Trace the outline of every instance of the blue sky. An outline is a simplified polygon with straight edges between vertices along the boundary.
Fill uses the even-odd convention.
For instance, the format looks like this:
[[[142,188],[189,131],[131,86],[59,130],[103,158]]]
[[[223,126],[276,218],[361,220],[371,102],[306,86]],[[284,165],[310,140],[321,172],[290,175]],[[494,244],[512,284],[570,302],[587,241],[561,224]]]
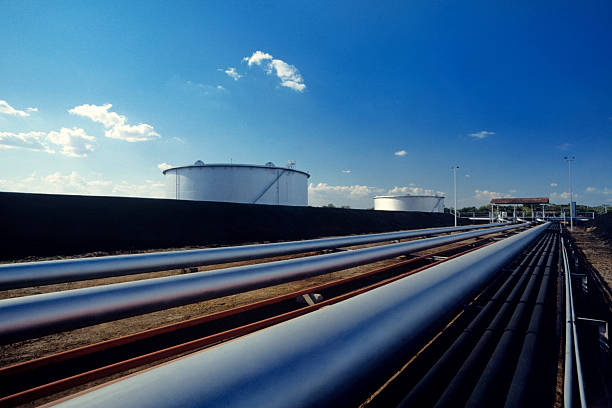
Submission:
[[[448,206],[452,203],[451,165],[458,164],[458,206],[486,204],[493,196],[550,196],[553,202],[567,202],[568,178],[565,155],[574,155],[574,191],[580,204],[612,203],[612,3],[606,1],[566,2],[448,2],[444,1],[356,2],[179,2],[0,1],[0,191],[11,191],[163,197],[162,164],[187,165],[199,159],[211,163],[275,163],[283,166],[289,159],[311,174],[309,194],[310,205],[335,204],[363,208],[373,207],[372,196],[391,193],[446,193]]]

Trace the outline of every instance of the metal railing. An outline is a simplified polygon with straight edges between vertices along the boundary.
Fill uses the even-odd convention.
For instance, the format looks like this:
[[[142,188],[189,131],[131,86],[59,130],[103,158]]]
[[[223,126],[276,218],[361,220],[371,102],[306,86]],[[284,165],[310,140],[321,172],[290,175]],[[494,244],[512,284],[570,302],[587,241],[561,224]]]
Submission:
[[[576,322],[573,299],[571,276],[571,269],[564,241],[562,238],[561,245],[564,270],[565,286],[565,314],[566,318],[565,339],[565,355],[564,378],[564,408],[573,408],[574,368],[574,358],[579,394],[580,407],[587,408],[584,386],[578,340],[576,329]]]

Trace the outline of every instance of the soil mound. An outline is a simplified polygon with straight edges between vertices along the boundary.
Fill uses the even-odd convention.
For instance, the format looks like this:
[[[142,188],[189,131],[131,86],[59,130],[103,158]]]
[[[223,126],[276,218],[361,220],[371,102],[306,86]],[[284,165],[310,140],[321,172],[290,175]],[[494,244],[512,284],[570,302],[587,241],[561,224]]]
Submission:
[[[585,229],[588,231],[592,231],[602,239],[612,244],[612,213],[608,213],[606,214],[599,215],[593,220],[591,220],[586,224]]]

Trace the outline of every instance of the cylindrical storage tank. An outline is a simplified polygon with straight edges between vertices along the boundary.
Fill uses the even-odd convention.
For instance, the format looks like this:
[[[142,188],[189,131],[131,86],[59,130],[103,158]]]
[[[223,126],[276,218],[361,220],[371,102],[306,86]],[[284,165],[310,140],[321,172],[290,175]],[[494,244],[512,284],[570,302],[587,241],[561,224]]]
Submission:
[[[444,196],[426,196],[404,195],[402,196],[378,196],[374,197],[374,210],[399,211],[412,211],[425,212],[444,213]]]
[[[162,171],[166,179],[166,197],[174,199],[261,204],[303,206],[308,206],[307,180],[310,177],[308,173],[290,168],[275,167],[272,162],[265,165],[225,164],[205,164],[198,160],[194,165],[171,168]]]

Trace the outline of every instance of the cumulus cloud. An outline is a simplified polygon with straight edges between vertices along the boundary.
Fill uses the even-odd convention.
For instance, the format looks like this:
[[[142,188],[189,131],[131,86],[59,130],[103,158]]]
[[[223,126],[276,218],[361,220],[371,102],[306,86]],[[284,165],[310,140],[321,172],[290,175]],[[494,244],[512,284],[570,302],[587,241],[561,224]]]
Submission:
[[[54,144],[61,146],[61,154],[71,157],[86,157],[88,152],[94,151],[94,143],[95,137],[86,134],[83,129],[75,127],[71,129],[67,128],[61,128],[59,132],[55,131],[49,132],[47,136],[47,140]]]
[[[0,100],[0,113],[16,116],[23,117],[31,116],[27,112],[20,110],[15,109],[4,100]],[[35,108],[29,108],[25,110],[29,110],[36,111],[38,110]]]
[[[337,206],[349,206],[353,208],[373,208],[373,197],[378,194],[384,193],[385,189],[362,185],[330,185],[324,182],[316,184],[311,183],[308,188],[309,201],[309,205],[316,206],[322,206],[331,203]]]
[[[492,198],[510,198],[511,196],[510,194],[497,192],[493,191],[483,190],[476,189],[473,197],[478,203],[480,205],[490,202]]]
[[[38,151],[43,151],[49,153],[54,153],[54,150],[49,147],[45,140],[46,133],[44,132],[31,131],[33,132],[20,133],[4,132],[0,132],[0,148],[4,148],[8,149],[15,148],[20,148]]]
[[[612,194],[612,190],[606,187],[605,187],[602,189],[594,187],[588,186],[590,187],[586,187],[585,191],[589,193],[593,193],[598,194],[608,195]]]
[[[105,132],[105,136],[115,139],[124,140],[128,142],[136,142],[152,140],[161,136],[153,130],[155,129],[150,125],[142,123],[138,125],[120,125],[114,126]]]
[[[41,151],[52,154],[56,152],[55,148],[59,148],[59,152],[64,155],[71,157],[86,157],[88,152],[94,151],[94,143],[95,137],[86,134],[84,130],[79,128],[67,129],[69,128],[61,128],[60,131],[42,132],[13,133],[9,132],[0,132],[0,148],[20,148],[37,151]]]
[[[341,192],[356,196],[368,195],[374,193],[378,193],[384,191],[383,189],[361,185],[343,186],[338,186],[330,185],[326,183],[319,183],[315,185],[311,182],[309,186],[309,191],[330,191]]]
[[[352,171],[347,169],[348,170],[342,170],[342,173],[348,174],[352,173]]]
[[[420,187],[408,186],[404,186],[400,187],[396,186],[388,191],[387,194],[392,195],[416,195],[439,196],[444,196],[445,194],[444,192],[431,189],[425,189]]]
[[[105,104],[100,106],[96,105],[84,104],[73,108],[68,111],[69,113],[88,118],[95,122],[103,124],[106,129],[105,134],[106,137],[123,140],[130,142],[135,142],[146,141],[161,137],[158,133],[155,132],[153,126],[143,123],[136,125],[128,125],[126,116],[108,110],[112,107],[112,104]]]
[[[317,184],[311,183],[308,188],[309,198],[309,204],[315,206],[320,206],[332,203],[337,206],[347,205],[353,208],[373,208],[373,197],[377,195],[387,194],[392,195],[429,195],[444,196],[445,192],[413,186],[402,187],[396,186],[391,189],[387,189],[373,186],[359,185],[332,185],[322,182]]]
[[[125,116],[117,114],[116,112],[109,112],[109,110],[112,106],[112,104],[105,104],[100,106],[96,105],[84,104],[73,108],[68,111],[69,113],[88,118],[95,122],[103,124],[105,127],[109,128],[118,125],[124,124],[127,120]]]
[[[244,57],[242,61],[247,62],[249,67],[256,65],[262,67],[268,75],[274,73],[281,81],[281,86],[287,87],[298,92],[303,92],[306,87],[306,85],[298,69],[293,65],[287,63],[280,59],[276,59],[270,54],[258,50],[249,57]]]
[[[570,193],[568,192],[564,192],[560,193],[552,192],[549,197],[551,201],[566,201],[570,199]],[[573,193],[573,198],[575,202],[578,197],[580,197],[580,195],[576,193]]]
[[[406,155],[407,153],[407,151],[405,150],[399,150],[394,153],[394,155],[399,156],[401,157]]]
[[[244,57],[242,61],[247,62],[249,67],[255,64],[261,66],[263,62],[270,60],[270,62],[273,58],[272,55],[263,52],[258,50],[259,51],[254,52],[251,57]]]
[[[116,182],[106,179],[103,176],[97,175],[85,177],[75,171],[68,173],[55,172],[44,176],[38,176],[35,172],[25,179],[17,180],[12,180],[0,179],[0,190],[5,191],[13,191],[37,193],[71,194],[113,196],[123,196],[157,198],[164,198],[164,184],[151,180],[145,180],[139,183],[130,182],[123,180]]]
[[[164,162],[157,165],[158,169],[160,169],[162,171],[166,170],[173,167],[173,166],[169,164]]]
[[[234,67],[230,67],[223,72],[236,81],[243,76],[238,73]]]
[[[494,135],[495,133],[496,132],[487,131],[483,131],[485,130],[469,134],[469,136],[470,136],[476,139],[483,139],[491,135]]]
[[[556,183],[550,183],[550,186],[552,187],[556,187],[559,185]]]

